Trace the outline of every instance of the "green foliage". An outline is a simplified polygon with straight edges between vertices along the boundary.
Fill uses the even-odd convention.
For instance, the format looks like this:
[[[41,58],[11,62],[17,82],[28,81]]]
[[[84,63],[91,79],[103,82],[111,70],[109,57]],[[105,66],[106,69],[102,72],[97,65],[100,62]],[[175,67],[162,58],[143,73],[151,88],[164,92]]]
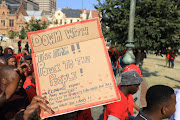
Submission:
[[[57,19],[54,23],[56,26],[58,23]]]
[[[43,21],[42,25],[42,29],[46,29],[48,26],[49,25],[45,22],[47,21]]]
[[[135,22],[135,27],[134,25],[135,30],[134,39],[136,47],[138,47],[150,49],[164,49],[170,47],[175,48],[179,46],[180,46],[180,13],[178,13],[180,10],[180,4],[179,0],[136,0]],[[104,37],[108,40],[112,40],[113,43],[118,42],[121,46],[125,46],[126,42],[128,38],[129,13],[130,11],[130,0],[105,0],[103,3],[98,0],[98,5],[94,5],[96,9],[101,12],[101,17],[102,29]]]
[[[21,39],[25,39],[27,35],[26,36],[26,32],[24,28],[25,27],[23,27],[20,32],[19,38]]]
[[[25,28],[26,32],[36,31],[40,30],[45,29],[49,26],[48,25],[45,21],[41,22],[40,20],[34,20],[36,21],[32,20],[31,19],[30,23],[27,23],[26,21],[26,27]]]
[[[19,32],[11,31],[10,32],[9,30],[8,35],[10,39],[14,39],[15,37],[19,36]]]

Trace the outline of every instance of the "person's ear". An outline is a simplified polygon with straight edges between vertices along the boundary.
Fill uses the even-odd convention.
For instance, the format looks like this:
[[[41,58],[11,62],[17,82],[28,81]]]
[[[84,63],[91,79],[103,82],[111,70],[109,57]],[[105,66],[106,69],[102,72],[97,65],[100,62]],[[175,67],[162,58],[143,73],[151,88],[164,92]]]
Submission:
[[[164,106],[161,108],[161,113],[162,115],[166,115],[168,110],[168,108]]]
[[[3,79],[1,80],[3,85],[7,85],[7,80],[5,78],[1,78]]]

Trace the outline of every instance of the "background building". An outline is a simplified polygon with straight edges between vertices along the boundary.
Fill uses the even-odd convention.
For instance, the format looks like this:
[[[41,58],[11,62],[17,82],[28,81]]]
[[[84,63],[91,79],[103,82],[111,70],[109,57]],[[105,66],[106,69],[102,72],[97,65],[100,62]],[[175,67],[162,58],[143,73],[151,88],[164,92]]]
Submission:
[[[76,22],[89,19],[95,18],[99,17],[99,12],[96,10],[91,10],[93,11],[84,9],[83,10],[79,9],[63,8],[62,7],[62,11],[60,8],[56,11],[55,12],[50,19],[50,23],[51,23],[49,27],[52,27],[62,25]]]
[[[32,0],[35,2],[39,4],[39,10],[43,11],[43,10],[50,13],[53,13],[56,9],[56,0]],[[47,14],[48,14],[49,13],[47,13]]]
[[[32,20],[39,20],[43,22],[44,20],[47,24],[48,22],[48,17],[46,16],[45,15],[43,11],[27,11],[24,7],[23,2],[21,2],[19,7],[15,4],[12,6],[8,6],[5,1],[2,1],[0,5],[0,35],[3,35],[9,37],[8,34],[10,31],[19,32],[20,32],[23,27],[25,28],[26,27],[26,23],[28,23]]]
[[[38,11],[39,9],[39,4],[34,2],[31,0],[0,0],[0,4],[2,1],[5,1],[7,6],[9,7],[7,8],[11,8],[17,10],[20,6],[21,2],[22,2],[25,9],[26,10],[31,10]]]

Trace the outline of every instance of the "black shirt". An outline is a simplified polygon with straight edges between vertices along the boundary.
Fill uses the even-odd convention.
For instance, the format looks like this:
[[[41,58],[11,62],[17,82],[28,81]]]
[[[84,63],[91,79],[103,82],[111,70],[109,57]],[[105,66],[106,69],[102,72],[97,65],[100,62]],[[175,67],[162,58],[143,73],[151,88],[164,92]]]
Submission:
[[[8,100],[6,102],[3,107],[3,108],[0,109],[0,120],[10,120],[15,116],[18,111],[19,113],[19,110],[24,109],[29,105],[29,103],[26,92],[22,87],[18,92],[17,92]]]
[[[153,120],[151,118],[146,115],[146,114],[142,112],[143,110],[144,109],[140,109],[139,112],[139,113],[134,120]]]

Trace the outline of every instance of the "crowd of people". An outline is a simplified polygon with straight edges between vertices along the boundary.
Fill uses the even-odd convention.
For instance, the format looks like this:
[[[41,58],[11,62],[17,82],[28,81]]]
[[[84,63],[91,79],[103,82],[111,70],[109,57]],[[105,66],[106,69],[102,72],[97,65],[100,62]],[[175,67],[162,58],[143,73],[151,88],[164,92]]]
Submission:
[[[112,65],[114,75],[121,74],[120,80],[121,82],[116,86],[119,88],[118,91],[121,96],[121,100],[113,103],[111,103],[105,106],[104,115],[104,120],[159,120],[172,117],[170,119],[178,118],[179,114],[174,114],[175,110],[176,100],[176,96],[178,95],[179,91],[174,92],[172,88],[162,85],[156,85],[149,88],[147,92],[146,97],[147,106],[140,109],[140,107],[134,103],[133,97],[132,95],[138,91],[139,87],[143,80],[143,75],[142,77],[141,71],[143,63],[143,59],[147,57],[144,50],[138,49],[134,52],[136,59],[134,64],[128,65],[123,64],[122,60],[126,50],[121,53],[114,52],[114,51],[110,49],[108,50]],[[15,54],[13,45],[3,49],[0,45],[0,120],[40,120],[40,110],[42,109],[46,111],[51,114],[55,113],[48,105],[49,102],[45,99],[41,97],[36,95],[36,85],[34,72],[32,58],[29,52],[29,47],[26,46],[24,49],[21,48],[21,40],[18,44],[18,54]],[[48,118],[48,120],[92,120],[91,109],[86,109],[54,117]],[[133,114],[133,107],[140,113],[135,117]]]

